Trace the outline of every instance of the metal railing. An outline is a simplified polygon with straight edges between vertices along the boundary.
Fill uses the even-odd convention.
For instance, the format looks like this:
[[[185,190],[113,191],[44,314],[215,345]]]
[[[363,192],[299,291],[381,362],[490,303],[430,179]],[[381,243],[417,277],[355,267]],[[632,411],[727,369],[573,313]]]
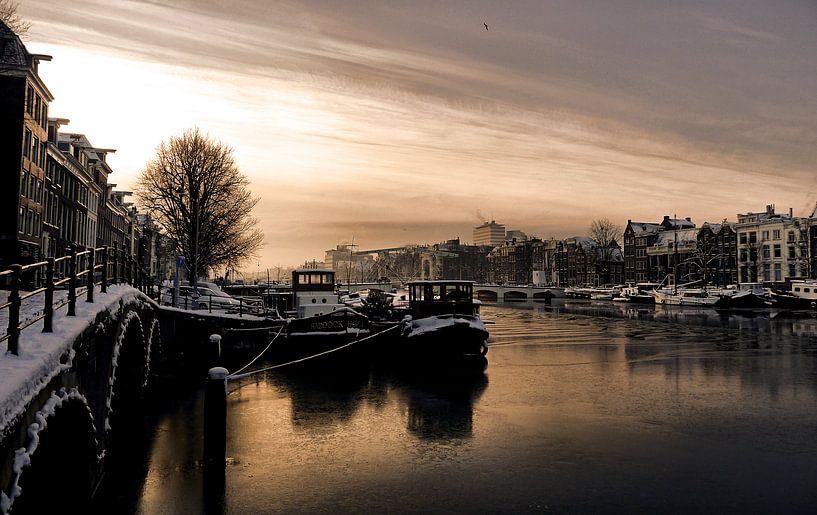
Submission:
[[[7,351],[15,355],[19,355],[19,337],[22,330],[42,320],[43,324],[42,332],[53,332],[53,320],[55,310],[67,305],[67,316],[76,316],[76,303],[79,296],[85,295],[87,302],[94,303],[94,290],[98,285],[100,293],[106,293],[109,284],[127,283],[138,288],[149,296],[153,295],[153,281],[130,255],[125,255],[124,250],[115,245],[111,247],[105,246],[78,252],[73,247],[68,255],[58,258],[49,257],[43,261],[26,265],[12,264],[10,269],[0,272],[0,280],[7,280],[10,291],[7,302],[0,306],[0,311],[8,309],[8,328],[6,334],[0,337],[0,342],[8,340]],[[22,302],[44,293],[43,310],[35,313],[34,317],[21,322],[20,318]],[[21,292],[25,274],[43,285],[31,291]],[[55,290],[67,289],[67,296],[55,302]],[[60,273],[63,277],[56,279],[57,271],[67,269],[67,273]]]

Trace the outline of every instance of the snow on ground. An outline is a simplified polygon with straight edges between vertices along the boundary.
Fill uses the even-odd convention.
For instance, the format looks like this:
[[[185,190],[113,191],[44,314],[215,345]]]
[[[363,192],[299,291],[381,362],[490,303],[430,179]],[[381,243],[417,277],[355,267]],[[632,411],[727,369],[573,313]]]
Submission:
[[[66,368],[70,368],[73,355],[72,345],[83,330],[93,324],[98,314],[106,309],[112,312],[118,309],[120,300],[127,302],[138,297],[146,301],[147,297],[131,286],[123,285],[111,285],[105,294],[95,291],[95,303],[86,303],[84,297],[76,299],[76,317],[67,317],[67,306],[54,311],[53,333],[42,333],[42,322],[37,322],[22,331],[19,343],[19,357],[5,352],[6,341],[0,345],[0,410],[0,437],[4,436],[12,423],[22,414],[30,400],[40,392],[50,380]],[[39,302],[24,301],[20,320],[36,317],[35,313],[44,309],[41,297]],[[8,309],[0,311],[6,328],[8,323]],[[55,292],[55,303],[59,294],[65,292]]]

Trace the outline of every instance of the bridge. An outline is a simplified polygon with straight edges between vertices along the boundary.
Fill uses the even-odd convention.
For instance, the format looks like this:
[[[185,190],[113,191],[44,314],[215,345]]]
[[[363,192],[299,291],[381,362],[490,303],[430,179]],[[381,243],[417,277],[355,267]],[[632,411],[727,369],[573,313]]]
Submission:
[[[507,302],[533,300],[546,300],[554,298],[565,298],[565,289],[561,287],[524,285],[505,285],[483,284],[474,284],[473,289],[475,296],[480,300],[495,302]]]
[[[0,327],[7,326],[6,335],[0,335],[0,344],[5,342],[8,350],[0,356],[0,512],[48,513],[55,503],[67,507],[86,507],[103,475],[105,462],[118,453],[127,452],[131,427],[143,427],[143,396],[158,366],[173,374],[185,369],[204,370],[210,350],[204,344],[212,333],[270,325],[262,318],[239,314],[229,315],[161,307],[151,298],[157,296],[145,273],[117,250],[104,247],[24,266],[16,265],[0,274],[0,280],[9,290],[0,292]],[[252,345],[252,338],[243,337],[240,343]]]
[[[129,409],[124,408],[137,401],[147,382],[151,356],[161,341],[156,305],[149,297],[146,277],[133,261],[103,247],[24,266],[16,265],[0,274],[0,279],[9,287],[0,306],[0,319],[8,329],[0,340],[7,343],[7,352],[0,357],[0,511],[39,512],[45,503],[61,498],[67,507],[74,500],[88,499],[100,476],[106,454],[114,447],[114,428],[128,424]],[[67,271],[62,279],[55,278],[61,269]],[[41,288],[25,291],[34,284],[41,284]],[[23,495],[29,488],[34,495]]]

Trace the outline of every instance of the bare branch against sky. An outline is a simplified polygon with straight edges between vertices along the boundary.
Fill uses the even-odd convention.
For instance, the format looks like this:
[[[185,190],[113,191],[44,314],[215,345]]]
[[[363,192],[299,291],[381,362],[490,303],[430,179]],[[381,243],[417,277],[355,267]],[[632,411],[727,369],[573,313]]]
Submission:
[[[533,235],[561,237],[587,231],[589,221],[605,217],[622,226],[628,218],[660,220],[665,213],[687,212],[698,220],[720,220],[773,203],[809,211],[817,194],[817,30],[817,5],[812,2],[743,0],[672,2],[629,0],[590,2],[555,0],[416,2],[365,1],[337,4],[323,0],[118,2],[27,0],[20,10],[33,22],[30,49],[55,56],[41,71],[56,98],[50,113],[71,116],[72,127],[121,150],[111,160],[121,185],[130,185],[162,137],[194,125],[218,135],[235,148],[235,157],[261,198],[256,211],[267,237],[261,261],[295,263],[321,255],[343,235],[354,234],[369,248],[469,236],[478,211]],[[94,70],[94,81],[76,81],[77,70]]]

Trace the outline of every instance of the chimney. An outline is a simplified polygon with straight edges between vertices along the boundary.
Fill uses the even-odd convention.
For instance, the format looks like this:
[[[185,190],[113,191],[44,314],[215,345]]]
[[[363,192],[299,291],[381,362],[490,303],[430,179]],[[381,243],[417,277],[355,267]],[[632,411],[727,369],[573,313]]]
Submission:
[[[669,217],[668,215],[664,215],[663,220],[665,222],[669,222]]]
[[[691,217],[686,217],[685,220],[688,220],[686,221],[691,222]]]
[[[793,216],[793,209],[794,208],[790,207],[789,212],[789,217],[792,218]]]

